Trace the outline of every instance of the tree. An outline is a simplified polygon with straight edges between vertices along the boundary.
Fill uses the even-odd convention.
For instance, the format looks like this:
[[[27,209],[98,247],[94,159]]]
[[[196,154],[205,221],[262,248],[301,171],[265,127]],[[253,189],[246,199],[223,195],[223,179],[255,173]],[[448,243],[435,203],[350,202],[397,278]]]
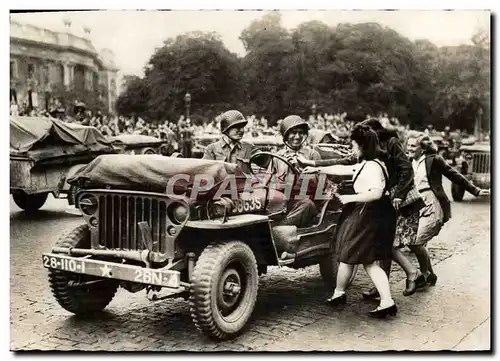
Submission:
[[[241,88],[239,83],[240,77],[239,63],[237,56],[227,50],[218,36],[214,33],[193,32],[181,35],[164,42],[164,46],[156,51],[148,62],[144,79],[149,94],[147,104],[148,112],[152,118],[159,119],[166,117],[175,118],[184,113],[184,96],[186,92],[190,92],[193,98],[193,112],[211,117],[216,115],[220,110],[230,107],[236,107],[240,100]]]
[[[253,109],[256,113],[268,116],[272,125],[278,117],[282,117],[286,115],[285,109],[289,109],[295,99],[289,99],[286,95],[290,88],[294,89],[297,72],[296,61],[293,60],[294,48],[290,34],[281,24],[281,14],[277,12],[272,12],[263,16],[262,19],[253,21],[250,26],[243,30],[240,38],[245,46],[247,53],[242,62],[244,78],[245,94],[244,98],[248,105],[247,108]]]
[[[119,96],[116,102],[116,110],[118,114],[128,116],[136,115],[144,117],[148,114],[148,109],[147,105],[149,97],[149,90],[145,81],[145,80],[137,76],[131,75],[126,75],[123,80],[124,82],[124,91]]]
[[[488,36],[483,32],[478,32],[470,39],[473,44],[439,48],[435,60],[433,71],[433,76],[435,80],[436,91],[432,106],[435,111],[435,123],[450,124],[458,128],[473,131],[476,123],[481,129],[488,129],[489,125],[490,96],[490,46]]]

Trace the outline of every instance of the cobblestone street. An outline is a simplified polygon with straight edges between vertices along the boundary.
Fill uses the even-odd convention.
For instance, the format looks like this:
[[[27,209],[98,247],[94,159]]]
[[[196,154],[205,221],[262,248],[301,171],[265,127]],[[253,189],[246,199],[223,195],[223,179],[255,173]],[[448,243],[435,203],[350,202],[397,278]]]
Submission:
[[[82,223],[81,218],[64,213],[65,201],[50,199],[35,219],[29,219],[11,202],[10,222],[11,292],[11,350],[174,351],[182,350],[197,351],[370,350],[416,349],[423,350],[450,349],[490,349],[490,204],[488,199],[480,200],[467,195],[462,203],[452,203],[453,217],[438,237],[428,245],[435,271],[439,278],[436,286],[425,289],[410,297],[403,297],[405,275],[396,265],[390,281],[393,296],[400,310],[397,317],[387,322],[367,318],[366,313],[376,305],[362,300],[361,292],[372,286],[366,274],[361,268],[348,296],[348,304],[341,313],[323,304],[329,293],[325,290],[317,266],[300,270],[271,268],[268,273],[260,278],[257,306],[248,328],[238,339],[225,342],[213,342],[198,334],[190,318],[187,301],[177,299],[152,302],[146,300],[144,290],[134,295],[121,289],[103,314],[94,319],[80,319],[62,309],[53,298],[48,285],[47,271],[42,267],[41,252],[48,251],[61,232]],[[446,180],[445,185],[449,194],[449,184]]]

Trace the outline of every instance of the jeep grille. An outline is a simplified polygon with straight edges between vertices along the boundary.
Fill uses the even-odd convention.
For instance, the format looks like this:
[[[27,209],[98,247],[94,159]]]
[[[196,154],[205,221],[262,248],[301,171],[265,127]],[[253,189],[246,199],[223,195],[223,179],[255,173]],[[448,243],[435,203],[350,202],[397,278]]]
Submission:
[[[108,194],[99,196],[99,245],[109,249],[132,250],[141,250],[146,248],[142,241],[141,234],[137,225],[138,222],[145,221],[150,225],[153,242],[153,252],[165,252],[166,238],[166,221],[167,217],[166,204],[164,200],[141,196],[127,195],[118,195]]]
[[[486,153],[474,153],[473,156],[472,172],[475,173],[490,173],[490,154]]]

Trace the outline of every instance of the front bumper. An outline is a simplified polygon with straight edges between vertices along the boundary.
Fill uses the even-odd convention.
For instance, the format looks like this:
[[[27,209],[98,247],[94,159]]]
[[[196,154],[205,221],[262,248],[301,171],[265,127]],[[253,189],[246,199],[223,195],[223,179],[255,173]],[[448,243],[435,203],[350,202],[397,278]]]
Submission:
[[[470,178],[471,182],[476,186],[480,188],[487,189],[491,188],[491,175],[488,173],[477,173],[472,175]]]
[[[53,269],[103,278],[113,279],[163,287],[173,288],[177,289],[182,288],[179,271],[167,269],[154,269],[137,266],[97,260],[85,258],[73,257],[59,254],[49,253],[44,253],[42,256],[43,266],[49,269]]]

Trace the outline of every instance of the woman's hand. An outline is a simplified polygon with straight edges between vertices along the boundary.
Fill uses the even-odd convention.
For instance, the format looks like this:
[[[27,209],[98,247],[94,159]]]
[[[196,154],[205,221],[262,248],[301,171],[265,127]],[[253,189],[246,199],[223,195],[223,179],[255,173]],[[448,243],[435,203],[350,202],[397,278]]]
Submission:
[[[314,161],[310,160],[299,154],[297,154],[296,157],[296,159],[300,165],[309,167],[313,167],[314,165]]]
[[[478,197],[486,196],[490,196],[490,189],[481,189],[478,195]]]
[[[395,198],[392,200],[392,204],[395,210],[398,210],[400,207],[403,200],[399,198]]]
[[[343,205],[354,202],[353,196],[351,195],[338,195],[338,198]]]
[[[309,166],[305,168],[302,172],[302,173],[307,174],[314,174],[319,172],[319,168],[317,167]]]

